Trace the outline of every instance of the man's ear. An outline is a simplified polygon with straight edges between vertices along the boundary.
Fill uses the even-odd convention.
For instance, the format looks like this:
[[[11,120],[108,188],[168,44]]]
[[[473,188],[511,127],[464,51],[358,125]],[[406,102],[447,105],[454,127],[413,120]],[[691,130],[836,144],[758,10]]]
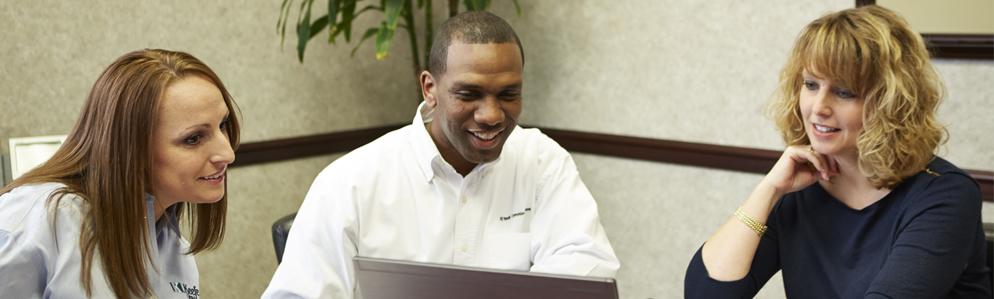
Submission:
[[[430,108],[435,108],[437,104],[436,91],[437,84],[432,74],[426,70],[421,73],[420,78],[420,83],[423,96],[426,105]]]

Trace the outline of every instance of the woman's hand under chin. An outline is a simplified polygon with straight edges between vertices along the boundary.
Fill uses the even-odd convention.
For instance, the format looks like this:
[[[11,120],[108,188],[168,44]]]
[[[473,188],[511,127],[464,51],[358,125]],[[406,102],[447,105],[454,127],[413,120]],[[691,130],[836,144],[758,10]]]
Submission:
[[[834,158],[828,156],[815,153],[810,146],[798,146],[789,146],[774,166],[760,184],[773,188],[780,195],[800,190],[814,183],[820,179],[828,180],[832,176],[839,174],[836,162]]]

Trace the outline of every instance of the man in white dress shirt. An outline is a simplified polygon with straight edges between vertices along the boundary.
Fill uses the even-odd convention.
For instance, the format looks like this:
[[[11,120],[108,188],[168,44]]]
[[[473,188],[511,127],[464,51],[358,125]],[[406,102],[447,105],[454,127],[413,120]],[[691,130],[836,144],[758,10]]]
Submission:
[[[498,16],[476,10],[458,15],[441,24],[432,46],[428,71],[423,72],[420,78],[424,99],[411,125],[392,132],[336,160],[317,176],[300,209],[285,248],[283,261],[262,298],[358,298],[352,257],[360,256],[488,268],[598,277],[614,277],[620,265],[600,223],[595,201],[585,187],[568,152],[538,130],[516,127],[521,110],[523,51],[514,30]]]

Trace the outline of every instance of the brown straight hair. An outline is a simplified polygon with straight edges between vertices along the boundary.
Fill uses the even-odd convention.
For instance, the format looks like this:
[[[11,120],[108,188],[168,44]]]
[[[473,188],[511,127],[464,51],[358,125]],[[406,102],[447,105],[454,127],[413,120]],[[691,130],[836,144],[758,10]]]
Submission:
[[[116,60],[101,73],[87,98],[76,124],[59,150],[46,162],[20,177],[0,192],[4,194],[19,186],[52,182],[66,185],[48,197],[48,203],[54,210],[60,201],[68,195],[80,198],[84,204],[83,219],[80,236],[81,260],[81,280],[88,297],[92,295],[92,280],[90,276],[95,254],[99,248],[99,259],[111,288],[118,298],[143,297],[152,293],[146,267],[152,260],[145,194],[154,194],[152,187],[153,178],[152,133],[157,118],[159,101],[170,81],[192,76],[202,76],[210,80],[220,90],[229,111],[235,111],[235,104],[217,75],[201,61],[187,53],[153,49],[146,49],[126,54]],[[190,222],[193,236],[189,254],[217,248],[224,239],[227,193],[225,180],[225,195],[217,202],[206,204],[177,204],[177,216],[181,218],[184,208],[191,214]],[[236,113],[230,113],[227,130],[230,144],[233,150],[239,145],[239,124]]]

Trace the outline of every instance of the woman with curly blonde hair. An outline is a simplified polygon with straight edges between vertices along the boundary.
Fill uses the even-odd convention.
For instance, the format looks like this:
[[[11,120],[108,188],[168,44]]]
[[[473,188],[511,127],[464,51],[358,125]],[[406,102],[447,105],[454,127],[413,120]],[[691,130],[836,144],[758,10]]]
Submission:
[[[968,174],[935,154],[947,131],[934,117],[944,89],[930,62],[929,54],[920,35],[911,30],[903,18],[888,9],[870,5],[826,15],[808,25],[801,33],[780,76],[780,86],[770,110],[788,147],[783,155],[734,215],[704,244],[691,261],[685,281],[685,295],[690,298],[753,297],[773,274],[782,269],[786,295],[795,298],[991,298],[990,270],[985,265],[985,245],[980,213],[982,201],[979,186]]]

